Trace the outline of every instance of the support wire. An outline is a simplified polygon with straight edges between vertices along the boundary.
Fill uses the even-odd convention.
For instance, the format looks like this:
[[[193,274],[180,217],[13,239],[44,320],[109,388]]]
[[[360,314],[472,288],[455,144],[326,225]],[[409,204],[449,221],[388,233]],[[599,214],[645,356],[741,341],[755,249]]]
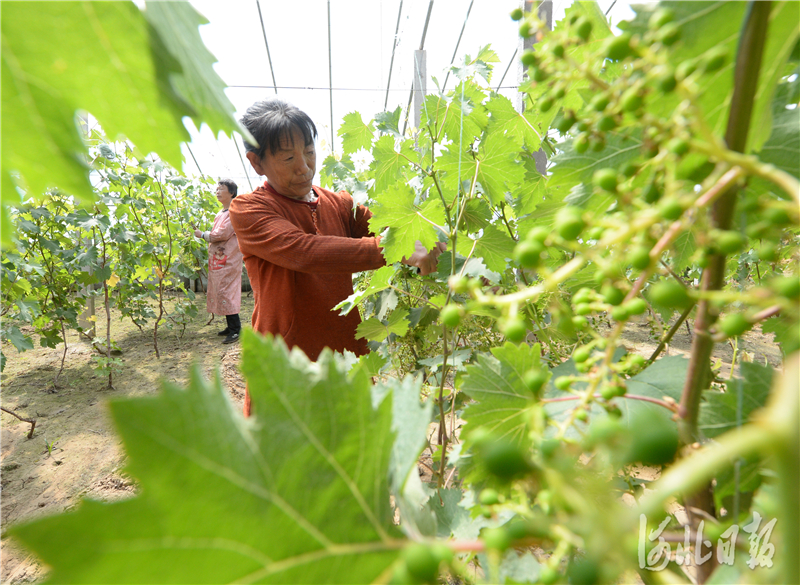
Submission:
[[[331,137],[331,152],[334,152],[334,148],[335,144],[334,139],[335,134],[334,125],[333,99],[332,66],[331,35],[331,23],[330,0],[327,1],[328,24],[328,40],[329,62],[329,86],[332,88],[329,94],[330,98]]]
[[[471,0],[470,4],[467,11],[462,27],[461,31],[459,35],[453,55],[451,59],[450,67],[452,67],[455,60],[462,37],[474,2],[474,0]],[[450,68],[448,68],[447,74],[441,88],[442,93],[444,92],[450,73]]]
[[[233,141],[235,145],[243,167],[244,172],[249,184],[251,192],[253,191],[253,187],[247,169],[246,165],[239,146],[238,141],[235,135],[233,137]]]
[[[277,96],[278,91],[278,87],[275,79],[273,65],[272,66],[271,56],[267,40],[266,32],[263,19],[261,10],[259,0],[256,0],[256,2],[264,40],[267,53],[270,70],[273,82],[273,87]]]
[[[402,11],[403,4],[403,0],[400,1],[400,2],[397,20],[392,53],[391,57],[387,83],[386,94],[384,106],[384,110],[386,110],[388,102],[388,97],[390,89],[392,71],[395,54],[396,49],[399,41],[398,37]]]

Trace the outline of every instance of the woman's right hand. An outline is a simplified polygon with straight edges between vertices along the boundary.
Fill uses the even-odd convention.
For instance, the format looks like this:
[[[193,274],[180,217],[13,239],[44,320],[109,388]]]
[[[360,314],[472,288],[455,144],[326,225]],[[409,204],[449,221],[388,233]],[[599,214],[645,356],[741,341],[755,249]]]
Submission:
[[[203,232],[197,229],[194,230],[194,235],[198,238],[203,238]]]

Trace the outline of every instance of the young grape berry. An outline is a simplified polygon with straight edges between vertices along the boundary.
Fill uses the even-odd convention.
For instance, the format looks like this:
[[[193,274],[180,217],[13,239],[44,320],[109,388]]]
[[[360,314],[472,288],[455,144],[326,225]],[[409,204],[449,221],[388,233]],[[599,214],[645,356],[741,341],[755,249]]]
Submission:
[[[662,280],[653,285],[650,294],[650,299],[658,305],[669,308],[685,308],[691,301],[691,300],[684,286],[672,280]]]
[[[600,169],[594,173],[593,178],[595,184],[602,189],[609,192],[613,192],[617,190],[618,181],[617,174],[615,170],[608,168]]]
[[[717,324],[717,329],[727,337],[735,337],[741,335],[750,329],[752,325],[742,313],[733,313],[722,318]]]
[[[554,227],[559,236],[566,240],[574,240],[578,237],[585,227],[585,223],[582,218],[583,214],[582,209],[572,206],[564,206],[557,213],[554,222]]]
[[[523,320],[518,317],[511,318],[506,321],[503,332],[508,340],[514,343],[521,342],[525,337],[527,333],[527,328]]]
[[[440,314],[440,318],[443,324],[451,328],[455,328],[460,324],[462,316],[462,310],[457,304],[449,304],[442,308]]]

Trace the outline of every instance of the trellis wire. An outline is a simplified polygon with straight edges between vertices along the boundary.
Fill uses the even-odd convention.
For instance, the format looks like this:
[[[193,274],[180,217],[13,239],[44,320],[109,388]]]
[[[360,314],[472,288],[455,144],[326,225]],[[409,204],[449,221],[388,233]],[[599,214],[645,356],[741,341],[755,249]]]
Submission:
[[[452,67],[455,60],[462,37],[474,2],[474,0],[471,0],[459,35],[453,55],[451,59],[450,67]],[[449,67],[444,81],[442,85],[441,91],[444,92],[450,73],[450,69]]]
[[[271,56],[267,40],[266,32],[263,19],[261,10],[259,0],[256,0],[256,2],[264,40],[267,53],[270,70],[273,82],[273,87],[277,96],[278,91],[278,87],[275,78],[274,74],[274,70],[271,59]]]
[[[384,106],[384,111],[387,107],[388,101],[388,97],[390,89],[391,78],[396,48],[398,44],[398,40],[399,28],[401,20],[402,9],[403,5],[403,0],[400,1],[400,2],[396,26],[396,31],[395,31],[393,48],[391,57],[387,83],[386,94]]]

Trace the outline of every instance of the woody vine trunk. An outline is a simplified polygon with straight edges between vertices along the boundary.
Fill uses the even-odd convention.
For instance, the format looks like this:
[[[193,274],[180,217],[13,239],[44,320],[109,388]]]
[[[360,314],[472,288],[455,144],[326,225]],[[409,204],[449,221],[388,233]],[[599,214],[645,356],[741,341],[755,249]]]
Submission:
[[[749,2],[743,26],[734,72],[734,88],[725,137],[727,147],[732,151],[745,152],[748,132],[769,20],[771,1]],[[710,331],[718,316],[718,310],[704,297],[698,305],[689,369],[680,404],[679,434],[682,444],[690,444],[698,440],[698,416],[702,392],[708,388],[710,383],[710,359],[714,344]],[[731,229],[739,187],[732,185],[714,204],[711,210],[711,227],[722,230]],[[711,482],[685,498],[691,524],[696,527],[702,519],[702,512],[715,516],[715,509]],[[726,254],[710,253],[708,259],[708,264],[702,275],[701,288],[703,292],[722,290],[724,282]],[[705,582],[714,570],[717,562],[710,562],[697,567],[699,584]]]

